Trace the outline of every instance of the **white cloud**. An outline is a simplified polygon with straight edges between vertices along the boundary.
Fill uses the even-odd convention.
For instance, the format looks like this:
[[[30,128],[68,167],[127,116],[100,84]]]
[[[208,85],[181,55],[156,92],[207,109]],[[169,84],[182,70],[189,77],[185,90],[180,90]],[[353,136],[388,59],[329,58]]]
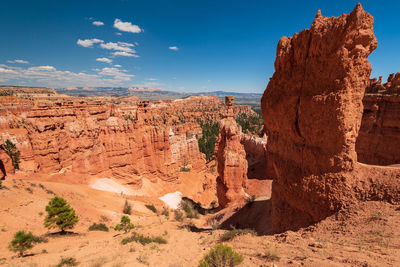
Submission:
[[[122,42],[113,43],[115,42],[109,42],[107,43],[101,43],[100,46],[105,49],[112,50],[122,51],[126,52],[135,53],[136,51],[130,47],[134,46],[133,44]]]
[[[111,59],[103,57],[104,58],[97,58],[96,61],[107,63],[111,63],[113,61]]]
[[[8,69],[0,67],[0,73],[11,74],[16,73],[14,70],[10,69]]]
[[[82,71],[77,73],[66,70],[66,71],[57,70],[54,66],[38,66],[27,68],[15,67],[11,67],[4,65],[0,65],[0,71],[2,82],[6,82],[9,84],[31,84],[50,87],[69,87],[100,86],[130,86],[130,84],[126,84],[136,75],[128,74],[127,70],[114,68],[92,69],[97,73],[89,74]]]
[[[168,49],[176,51],[177,51],[180,49],[176,46],[171,46],[169,47],[168,48]]]
[[[115,80],[116,79],[123,81],[128,81],[132,79],[130,78],[136,76],[134,75],[133,75],[125,73],[127,71],[116,68],[111,67],[113,68],[111,68],[103,68],[99,74],[99,75],[108,76],[113,76]]]
[[[121,36],[123,34],[119,32],[118,32],[114,34],[117,34],[115,35]]]
[[[113,56],[120,56],[133,57],[138,58],[139,56],[135,54],[127,52],[123,52],[125,51],[121,52],[115,52],[114,51]]]
[[[93,38],[95,39],[86,39],[84,40],[78,39],[77,44],[84,47],[92,47],[94,44],[99,43],[103,43],[104,41],[99,39]]]
[[[113,26],[119,30],[122,31],[134,33],[139,33],[143,31],[138,25],[134,25],[130,22],[123,22],[119,19],[115,19],[114,24]]]
[[[158,79],[154,78],[148,78],[145,80],[152,81],[156,81]]]
[[[114,65],[114,67],[123,67],[120,65]]]
[[[17,59],[15,60],[11,60],[13,61],[9,60],[6,62],[10,63],[15,63],[24,64],[28,64],[29,62],[25,60]]]
[[[47,66],[43,66],[33,67],[28,68],[28,70],[35,71],[55,71],[56,69],[55,67],[46,65]]]
[[[92,24],[96,26],[102,26],[105,24],[101,21],[93,21],[93,23]]]

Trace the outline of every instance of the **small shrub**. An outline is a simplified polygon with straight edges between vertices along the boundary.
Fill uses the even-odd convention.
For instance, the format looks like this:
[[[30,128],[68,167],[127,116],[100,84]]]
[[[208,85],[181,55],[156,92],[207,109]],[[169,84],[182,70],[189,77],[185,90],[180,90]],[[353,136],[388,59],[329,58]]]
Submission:
[[[160,236],[153,237],[145,236],[141,234],[135,232],[129,237],[125,238],[120,242],[124,245],[128,243],[134,242],[138,242],[142,244],[143,245],[151,243],[167,244],[167,240]]]
[[[204,256],[199,265],[201,267],[213,267],[230,266],[230,267],[238,265],[243,261],[243,257],[232,249],[231,247],[223,245],[218,245],[211,249],[209,253]]]
[[[121,222],[115,226],[114,230],[119,231],[124,231],[126,233],[130,231],[130,230],[134,228],[134,226],[131,222],[129,217],[127,216],[122,216],[121,218]]]
[[[44,223],[45,227],[50,228],[59,228],[63,234],[65,231],[65,229],[72,229],[78,221],[78,217],[75,213],[75,210],[62,198],[57,196],[52,198],[46,207],[46,210],[48,214],[45,218]]]
[[[183,213],[179,210],[175,210],[174,213],[174,217],[176,221],[181,222],[183,221],[184,217]]]
[[[89,229],[87,230],[92,231],[104,231],[108,232],[109,230],[109,228],[103,223],[98,223],[100,224],[94,223],[89,227]]]
[[[108,222],[109,220],[109,218],[104,215],[101,215],[100,218],[101,221],[104,222]]]
[[[191,170],[191,168],[189,167],[183,166],[185,167],[182,167],[180,168],[180,172],[190,172]]]
[[[47,254],[49,252],[45,249],[42,249],[42,254]]]
[[[33,192],[31,188],[29,187],[27,187],[26,190],[27,191],[31,194],[33,194]]]
[[[141,264],[149,265],[148,258],[148,256],[142,253],[136,258],[138,262],[143,263]]]
[[[56,267],[69,266],[77,266],[78,264],[78,263],[75,258],[71,257],[67,257],[69,258],[61,258],[60,262],[56,265]]]
[[[147,204],[145,205],[146,207],[147,208],[152,211],[152,212],[157,213],[157,210],[153,204]]]
[[[34,237],[31,232],[25,233],[25,231],[17,231],[19,232],[15,233],[14,238],[11,242],[9,246],[9,249],[14,252],[18,252],[20,257],[22,257],[24,252],[29,249],[33,247],[34,239]]]
[[[5,188],[2,186],[2,180],[0,180],[0,189],[1,189]]]
[[[237,229],[233,228],[233,229],[221,235],[219,240],[222,242],[230,241],[231,240],[237,236],[242,235],[248,234],[255,235],[256,235],[256,232],[254,230],[248,229]]]
[[[185,211],[187,219],[188,218],[198,218],[198,212],[194,207],[192,203],[190,201],[186,200],[183,199],[180,204],[180,208]]]
[[[48,241],[48,239],[46,237],[42,236],[33,236],[33,241],[36,243],[47,243]]]
[[[163,215],[167,217],[168,219],[169,215],[169,209],[165,207],[164,207],[161,213],[161,215]]]
[[[131,206],[129,202],[127,201],[129,200],[125,200],[124,206],[123,209],[123,213],[126,214],[130,215],[131,213]]]
[[[264,253],[263,258],[264,258],[269,261],[279,261],[280,259],[279,253],[277,249],[275,248],[276,249],[271,250],[273,249],[266,249]]]

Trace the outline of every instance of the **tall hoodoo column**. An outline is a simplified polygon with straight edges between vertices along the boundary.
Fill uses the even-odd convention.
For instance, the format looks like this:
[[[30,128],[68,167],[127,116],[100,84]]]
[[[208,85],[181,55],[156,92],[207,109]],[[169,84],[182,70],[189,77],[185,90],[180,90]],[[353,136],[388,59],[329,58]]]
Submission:
[[[264,93],[261,103],[265,125],[269,133],[268,145],[269,157],[272,161],[276,178],[273,183],[272,195],[273,215],[273,227],[276,232],[300,227],[323,219],[353,200],[355,196],[352,186],[357,178],[353,173],[357,160],[355,145],[360,126],[363,109],[362,100],[371,72],[371,66],[367,59],[370,53],[378,46],[373,31],[373,17],[362,9],[361,3],[349,14],[344,14],[339,17],[324,17],[318,12],[310,28],[302,31],[292,37],[282,37],[278,44],[275,65],[275,72]]]
[[[247,184],[247,167],[246,154],[243,146],[240,142],[240,130],[234,118],[233,108],[234,100],[234,96],[226,96],[225,99],[226,108],[225,118],[221,120],[220,125],[218,142],[216,148],[216,152],[218,167],[217,190],[217,195],[220,207],[225,208],[230,204],[237,201],[243,200],[246,196],[243,188],[245,188]]]

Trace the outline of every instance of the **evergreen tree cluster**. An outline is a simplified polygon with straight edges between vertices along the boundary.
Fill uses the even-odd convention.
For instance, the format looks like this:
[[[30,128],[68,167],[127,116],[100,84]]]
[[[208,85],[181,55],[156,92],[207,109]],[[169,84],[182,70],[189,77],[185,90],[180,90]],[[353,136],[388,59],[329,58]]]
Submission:
[[[205,120],[207,121],[200,121],[200,125],[202,129],[202,137],[198,139],[199,150],[206,155],[206,160],[210,159],[214,153],[214,148],[218,138],[219,132],[219,123],[215,121],[209,120]]]

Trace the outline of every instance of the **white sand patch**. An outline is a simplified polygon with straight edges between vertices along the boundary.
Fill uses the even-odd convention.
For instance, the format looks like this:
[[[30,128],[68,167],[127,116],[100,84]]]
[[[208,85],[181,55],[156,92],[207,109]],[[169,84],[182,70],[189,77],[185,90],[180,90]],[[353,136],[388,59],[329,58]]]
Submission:
[[[177,192],[165,194],[164,196],[158,198],[162,201],[167,204],[170,208],[174,209],[178,209],[179,207],[179,205],[182,199],[182,193],[178,191],[175,191]]]
[[[118,183],[111,179],[107,178],[100,178],[102,179],[97,179],[93,182],[90,185],[91,188],[103,191],[106,191],[116,193],[122,193],[126,195],[135,195],[134,191]]]

